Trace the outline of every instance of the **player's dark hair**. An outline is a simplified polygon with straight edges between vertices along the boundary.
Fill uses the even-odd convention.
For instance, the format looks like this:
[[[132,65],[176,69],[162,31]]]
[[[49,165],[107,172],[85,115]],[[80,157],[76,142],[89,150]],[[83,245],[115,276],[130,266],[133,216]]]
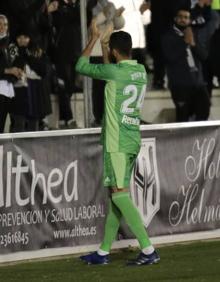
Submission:
[[[110,39],[109,43],[109,47],[111,50],[116,49],[121,55],[130,56],[132,48],[132,40],[130,34],[126,32],[122,31],[120,31],[112,33]]]

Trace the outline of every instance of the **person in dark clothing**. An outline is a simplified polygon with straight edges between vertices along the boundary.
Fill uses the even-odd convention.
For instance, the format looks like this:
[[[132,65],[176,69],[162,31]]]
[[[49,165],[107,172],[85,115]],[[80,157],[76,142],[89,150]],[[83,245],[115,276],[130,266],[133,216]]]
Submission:
[[[176,121],[181,122],[188,121],[192,119],[197,121],[202,120],[207,120],[209,116],[210,106],[210,102],[208,92],[203,77],[201,65],[201,61],[204,57],[204,51],[195,40],[192,29],[190,25],[190,12],[184,8],[177,11],[173,27],[162,37],[162,47],[167,73],[169,86],[174,104],[176,108]]]
[[[220,47],[220,26],[216,31],[211,40],[210,45],[210,53],[209,60],[211,69],[213,74],[217,77],[219,82],[220,82],[220,63],[219,65],[220,59],[220,51],[219,53]]]
[[[11,132],[35,131],[39,129],[39,120],[43,119],[47,115],[51,113],[50,88],[50,62],[48,58],[41,48],[32,41],[32,36],[28,28],[26,27],[18,31],[15,42],[9,45],[9,51],[14,65],[23,69],[24,71],[24,76],[14,84],[15,96],[12,100],[11,111]]]
[[[12,40],[16,40],[16,36],[18,31],[22,28],[28,26],[29,30],[32,32],[34,40],[38,43],[43,50],[47,50],[48,41],[50,37],[49,35],[51,26],[49,19],[50,10],[48,10],[48,6],[46,0],[21,0],[17,1],[11,0],[7,0],[5,4],[5,9],[10,22],[10,36]]]
[[[192,25],[196,39],[199,43],[204,49],[205,53],[204,60],[202,60],[202,66],[204,78],[207,84],[207,87],[210,98],[211,96],[213,86],[213,82],[212,84],[214,74],[212,70],[209,57],[210,57],[210,45],[211,39],[215,31],[218,27],[219,23],[219,17],[216,11],[212,10],[211,7],[211,1],[209,0],[199,0],[191,11]]]
[[[14,83],[14,87],[15,95],[11,101],[11,108],[10,115],[11,119],[10,132],[25,132],[26,128],[26,117],[28,114],[28,110],[29,106],[28,101],[28,88],[27,77],[24,71],[22,78],[18,80]],[[9,46],[9,52],[13,62],[13,65],[22,69],[25,70],[27,62],[27,55],[26,50],[31,38],[29,36],[25,31],[19,31],[16,37],[16,41],[11,43]]]
[[[11,58],[9,52],[8,48],[9,44],[8,23],[7,17],[3,15],[0,15],[0,133],[3,133],[8,112],[9,113],[10,113],[11,105],[11,100],[14,96],[14,91],[13,84],[16,80],[21,78],[23,75],[23,71],[21,68],[15,67],[13,66]]]
[[[153,61],[154,76],[153,77],[153,89],[157,90],[164,89],[164,84],[165,68],[161,43],[162,36],[167,29],[172,25],[174,14],[177,8],[181,6],[187,7],[189,10],[191,5],[191,0],[151,0],[151,23],[148,27],[147,34],[148,52],[152,55]]]
[[[76,127],[76,122],[72,112],[71,105],[71,97],[73,93],[78,91],[75,83],[76,77],[75,69],[74,67],[79,56],[81,51],[81,47],[80,6],[80,0],[73,1],[65,0],[60,0],[58,9],[53,13],[53,24],[55,28],[55,37],[54,56],[53,61],[55,64],[59,83],[60,87],[58,92],[59,106],[59,118],[60,128],[72,128]]]
[[[50,86],[50,82],[51,66],[50,61],[48,57],[45,53],[39,46],[29,44],[27,51],[27,59],[26,72],[28,84],[28,102],[29,106],[27,118],[27,131],[34,131],[39,130],[39,121],[43,119],[51,113]]]

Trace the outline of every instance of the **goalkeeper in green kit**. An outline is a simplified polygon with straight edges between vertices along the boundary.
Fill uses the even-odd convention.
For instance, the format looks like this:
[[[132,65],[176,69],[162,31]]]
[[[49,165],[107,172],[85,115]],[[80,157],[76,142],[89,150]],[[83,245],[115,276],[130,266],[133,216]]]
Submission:
[[[106,221],[104,238],[98,251],[80,257],[88,264],[108,264],[109,260],[109,253],[118,231],[121,219],[124,218],[126,222],[137,239],[140,245],[141,251],[137,258],[127,263],[129,265],[147,265],[157,263],[160,258],[152,245],[142,222],[141,216],[131,200],[129,192],[129,187],[131,175],[136,159],[140,149],[141,140],[140,133],[140,111],[144,98],[147,80],[146,73],[144,66],[131,59],[132,42],[131,37],[128,33],[121,31],[112,33],[110,37],[110,30],[101,39],[104,60],[105,64],[89,64],[89,58],[92,50],[100,35],[94,20],[91,27],[91,38],[78,61],[76,65],[76,71],[91,78],[104,80],[106,81],[105,94],[105,110],[102,131],[102,137],[104,160],[104,184],[109,190],[109,210]]]

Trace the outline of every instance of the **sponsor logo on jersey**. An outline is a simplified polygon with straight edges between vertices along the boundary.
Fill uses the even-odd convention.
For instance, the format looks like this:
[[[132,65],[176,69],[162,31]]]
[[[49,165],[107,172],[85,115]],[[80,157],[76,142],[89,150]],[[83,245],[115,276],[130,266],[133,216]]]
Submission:
[[[122,123],[133,125],[137,125],[137,127],[140,123],[140,119],[138,118],[133,118],[126,115],[123,115],[122,119]]]
[[[147,228],[154,216],[160,209],[160,185],[158,173],[156,153],[156,142],[155,138],[146,138],[142,139],[142,143],[140,152],[136,161],[131,180],[131,196],[135,204],[139,210],[141,214],[144,224]]]

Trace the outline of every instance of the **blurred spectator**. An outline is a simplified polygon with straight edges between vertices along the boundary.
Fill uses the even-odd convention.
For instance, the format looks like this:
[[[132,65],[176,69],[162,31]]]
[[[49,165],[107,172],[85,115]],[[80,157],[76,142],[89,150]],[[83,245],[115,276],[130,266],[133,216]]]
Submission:
[[[46,2],[45,0],[21,0],[17,1],[11,0],[7,0],[7,4],[5,4],[5,9],[7,10],[7,14],[9,18],[10,24],[10,35],[13,40],[15,40],[16,34],[19,29],[27,26],[33,35],[33,39],[42,47],[40,48],[46,49],[47,47],[48,35],[49,29],[48,14]]]
[[[14,83],[15,97],[12,98],[11,109],[10,113],[11,121],[10,132],[22,132],[26,131],[26,118],[28,114],[29,110],[28,95],[28,86],[27,77],[24,71],[23,76]],[[27,48],[29,44],[30,40],[30,35],[26,32],[21,30],[17,34],[15,42],[9,45],[9,52],[13,62],[13,65],[22,69],[25,71],[26,66],[27,62]]]
[[[17,32],[16,41],[9,46],[9,51],[14,65],[25,70],[23,77],[14,84],[15,96],[12,100],[11,113],[11,132],[34,131],[39,130],[39,121],[47,115],[51,113],[50,88],[50,63],[48,58],[41,48],[32,41],[31,33],[25,28]]]
[[[9,44],[8,22],[7,18],[3,15],[0,15],[0,133],[4,133],[4,128],[8,112],[9,113],[10,113],[11,107],[11,100],[14,96],[14,92],[13,83],[19,79],[23,76],[23,70],[20,68],[12,66],[12,62],[8,48]]]
[[[48,57],[44,51],[40,47],[33,42],[31,37],[30,43],[27,49],[27,60],[26,71],[28,86],[28,102],[29,106],[27,118],[27,131],[34,131],[39,130],[39,122],[51,113],[50,86],[51,64]]]
[[[220,82],[220,50],[220,26],[213,36],[211,40],[210,47],[210,51],[209,60],[211,68],[213,75],[217,77],[218,78],[218,82]]]
[[[204,53],[202,49],[196,41],[191,27],[190,12],[184,8],[179,8],[176,14],[173,27],[166,33],[162,39],[162,48],[164,55],[167,72],[169,86],[172,98],[176,108],[176,121],[181,122],[188,121],[192,119],[197,121],[202,120],[207,120],[209,115],[210,104],[208,92],[203,77],[201,63],[201,59],[204,59]]]
[[[209,58],[210,54],[210,42],[213,35],[215,31],[219,25],[219,16],[216,11],[212,10],[211,7],[212,0],[199,0],[192,9],[191,11],[192,25],[197,42],[203,47],[204,53],[204,60],[202,60],[202,66],[204,78],[207,84],[207,89],[211,98],[211,94],[213,86],[213,74]],[[218,62],[215,63],[218,64]]]
[[[124,9],[123,16],[125,20],[125,24],[122,30],[127,32],[131,34],[132,40],[132,58],[137,60],[140,63],[146,66],[146,54],[145,56],[146,50],[146,43],[144,25],[150,24],[151,12],[149,9],[149,5],[144,2],[146,1],[142,0],[125,0],[127,1],[119,0],[111,0],[114,4],[116,8],[124,7]]]
[[[163,90],[164,88],[165,67],[164,63],[162,50],[161,45],[161,39],[165,31],[172,25],[174,14],[178,7],[183,6],[190,9],[191,4],[191,0],[165,0],[167,1],[159,0],[151,0],[151,14],[152,12],[151,23],[148,29],[148,49],[153,58],[153,66],[154,72],[152,88],[156,90]]]
[[[72,112],[71,105],[71,97],[74,92],[77,92],[81,89],[78,89],[75,83],[76,81],[75,65],[81,51],[81,43],[80,8],[80,0],[59,0],[59,5],[57,10],[53,14],[53,23],[55,30],[55,41],[53,61],[55,63],[59,84],[58,99],[59,97],[59,128],[74,128],[77,126],[75,118]]]

